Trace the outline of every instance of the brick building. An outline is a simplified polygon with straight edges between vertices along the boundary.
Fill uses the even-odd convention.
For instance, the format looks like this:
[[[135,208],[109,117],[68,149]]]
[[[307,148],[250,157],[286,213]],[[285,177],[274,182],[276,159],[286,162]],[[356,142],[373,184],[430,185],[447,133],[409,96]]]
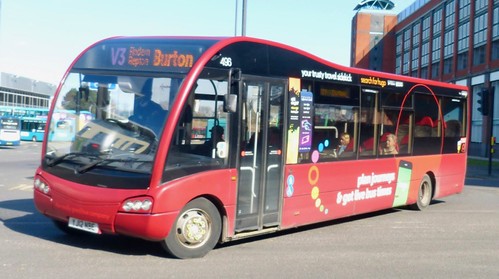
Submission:
[[[499,96],[495,98],[493,106],[494,114],[484,116],[479,110],[479,92],[488,88],[496,97],[499,93],[499,0],[418,0],[396,16],[388,10],[359,9],[352,21],[352,66],[371,69],[465,85],[469,87],[472,104],[471,111],[471,134],[470,155],[488,156],[488,145],[491,135],[486,123],[493,121],[493,136],[499,137]],[[367,29],[370,34],[369,51],[364,51],[366,44],[359,34],[365,34]]]

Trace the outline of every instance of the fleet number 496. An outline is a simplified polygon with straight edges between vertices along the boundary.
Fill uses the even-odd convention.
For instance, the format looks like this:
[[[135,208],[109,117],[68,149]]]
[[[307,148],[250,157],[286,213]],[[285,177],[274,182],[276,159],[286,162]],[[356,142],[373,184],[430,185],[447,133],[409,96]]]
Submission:
[[[220,63],[223,66],[227,67],[231,67],[232,65],[232,61],[230,57],[222,57]]]

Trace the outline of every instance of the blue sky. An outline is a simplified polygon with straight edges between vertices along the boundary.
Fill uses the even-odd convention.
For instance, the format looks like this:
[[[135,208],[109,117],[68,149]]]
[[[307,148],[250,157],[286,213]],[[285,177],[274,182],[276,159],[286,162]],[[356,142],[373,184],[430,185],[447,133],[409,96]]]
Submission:
[[[136,1],[114,0],[1,0],[0,19],[0,72],[10,73],[52,83],[57,84],[69,65],[77,55],[89,45],[98,40],[117,35],[178,35],[201,36],[233,36],[235,32],[236,0],[148,0]],[[275,41],[294,46],[331,61],[344,65],[349,65],[351,21],[355,13],[353,9],[361,0],[352,1],[344,0],[247,0],[246,35]],[[395,4],[395,11],[400,11],[412,4],[414,0],[392,0]],[[239,10],[237,34],[241,35],[241,15]],[[239,0],[239,9],[241,9],[243,0]]]

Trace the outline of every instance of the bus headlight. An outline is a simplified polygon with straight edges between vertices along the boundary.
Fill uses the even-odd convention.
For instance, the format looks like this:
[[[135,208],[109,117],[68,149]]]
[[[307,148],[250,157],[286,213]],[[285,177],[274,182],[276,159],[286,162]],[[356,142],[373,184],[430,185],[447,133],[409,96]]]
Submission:
[[[138,197],[140,198],[135,198],[129,199],[124,202],[123,203],[121,207],[125,212],[147,213],[150,213],[152,208],[153,203],[151,198],[147,197]]]
[[[49,194],[50,190],[50,189],[49,185],[40,179],[41,178],[36,178],[34,182],[34,188],[39,191],[47,195]]]

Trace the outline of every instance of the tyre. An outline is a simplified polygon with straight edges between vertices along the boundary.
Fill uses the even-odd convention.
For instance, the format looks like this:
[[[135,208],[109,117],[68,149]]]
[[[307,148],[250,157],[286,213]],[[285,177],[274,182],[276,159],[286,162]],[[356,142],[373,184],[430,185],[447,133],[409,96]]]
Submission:
[[[418,192],[417,202],[410,207],[413,209],[422,211],[428,207],[432,199],[433,191],[432,182],[431,178],[427,175],[425,175],[422,180],[419,187]]]
[[[172,227],[168,236],[162,243],[163,248],[170,254],[175,257],[183,259],[186,258],[197,258],[202,257],[212,250],[218,242],[221,234],[221,216],[215,205],[205,198],[198,198],[188,203],[181,211]]]
[[[36,136],[33,136],[32,139],[33,142],[37,142],[37,140]]]

